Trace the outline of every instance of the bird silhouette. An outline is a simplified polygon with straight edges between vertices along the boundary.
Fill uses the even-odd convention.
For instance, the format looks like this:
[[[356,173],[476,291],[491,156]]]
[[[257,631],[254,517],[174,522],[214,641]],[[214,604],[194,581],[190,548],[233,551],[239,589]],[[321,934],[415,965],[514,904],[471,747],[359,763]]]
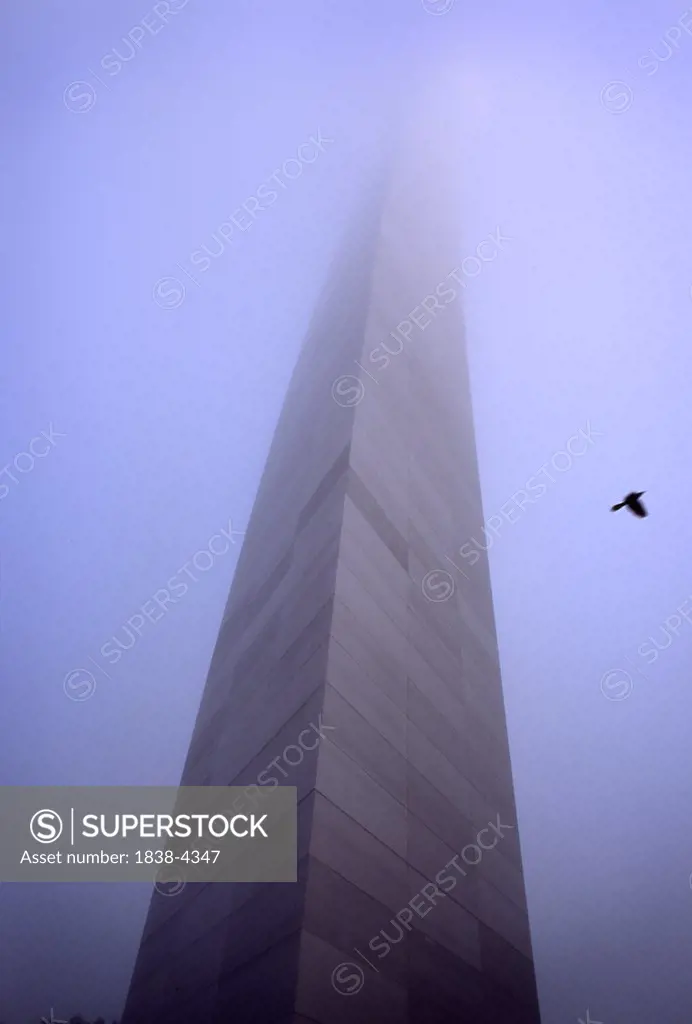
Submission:
[[[620,502],[611,507],[611,511],[616,512],[624,507],[628,507],[632,513],[641,518],[646,517],[648,514],[643,504],[640,499],[645,492],[631,492]]]

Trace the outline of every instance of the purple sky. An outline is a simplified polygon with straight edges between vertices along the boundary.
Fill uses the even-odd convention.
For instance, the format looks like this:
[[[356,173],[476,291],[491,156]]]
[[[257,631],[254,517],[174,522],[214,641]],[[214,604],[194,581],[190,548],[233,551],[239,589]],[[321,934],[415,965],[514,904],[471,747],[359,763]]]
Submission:
[[[692,310],[692,206],[689,199],[692,12],[677,4],[492,2],[433,15],[417,0],[327,0],[266,5],[212,0],[94,5],[92,0],[36,0],[2,10],[4,266],[6,338],[0,423],[0,488],[1,784],[177,784],[241,539],[111,667],[98,650],[223,527],[244,530],[281,402],[325,269],[391,118],[391,105],[429,65],[444,69],[439,98],[452,112],[449,138],[467,154],[459,193],[465,212],[460,260],[499,227],[508,242],[464,290],[484,501],[488,520],[539,472],[546,492],[500,529],[490,555],[543,1024],[592,1019],[608,1024],[688,1024],[692,995],[691,626],[677,611],[692,594],[689,450]],[[0,1020],[22,1024],[48,1013],[114,1017],[120,1013],[149,897],[148,885],[0,886]],[[204,271],[193,257],[237,208],[318,131],[332,141]],[[86,702],[67,699],[62,680],[94,658],[97,690]],[[650,519],[608,513],[608,507],[631,489],[646,490]],[[595,440],[583,456],[550,461],[588,421]],[[46,457],[12,463],[51,424],[55,440]],[[624,667],[635,681],[631,694],[618,678],[603,674]],[[662,624],[676,615],[682,620],[671,643]],[[166,277],[185,283],[184,301],[170,309],[177,286]]]

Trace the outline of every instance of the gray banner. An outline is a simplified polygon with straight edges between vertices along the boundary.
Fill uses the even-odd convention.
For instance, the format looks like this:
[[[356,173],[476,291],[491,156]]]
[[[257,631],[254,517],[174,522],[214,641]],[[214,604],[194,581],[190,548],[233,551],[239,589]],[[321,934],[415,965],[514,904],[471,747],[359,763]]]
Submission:
[[[0,881],[151,881],[168,888],[195,882],[294,882],[297,877],[297,808],[295,787],[266,787],[259,800],[249,800],[246,787],[0,787]]]

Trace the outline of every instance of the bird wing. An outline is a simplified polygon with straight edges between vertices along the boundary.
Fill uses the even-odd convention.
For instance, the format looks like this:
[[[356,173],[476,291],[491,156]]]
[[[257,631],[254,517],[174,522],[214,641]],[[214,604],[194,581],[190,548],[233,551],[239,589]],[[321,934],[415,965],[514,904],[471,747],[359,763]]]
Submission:
[[[632,503],[631,507],[635,514],[640,517],[647,517],[647,512],[641,501],[639,499],[635,499]]]

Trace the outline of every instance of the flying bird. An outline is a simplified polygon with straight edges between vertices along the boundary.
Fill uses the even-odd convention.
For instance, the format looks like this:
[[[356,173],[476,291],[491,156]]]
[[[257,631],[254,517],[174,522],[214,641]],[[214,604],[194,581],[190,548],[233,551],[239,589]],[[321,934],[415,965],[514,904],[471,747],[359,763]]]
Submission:
[[[646,517],[648,514],[643,504],[640,500],[642,496],[645,492],[631,492],[625,497],[623,501],[611,507],[611,511],[615,512],[627,506],[636,516],[641,518]]]

